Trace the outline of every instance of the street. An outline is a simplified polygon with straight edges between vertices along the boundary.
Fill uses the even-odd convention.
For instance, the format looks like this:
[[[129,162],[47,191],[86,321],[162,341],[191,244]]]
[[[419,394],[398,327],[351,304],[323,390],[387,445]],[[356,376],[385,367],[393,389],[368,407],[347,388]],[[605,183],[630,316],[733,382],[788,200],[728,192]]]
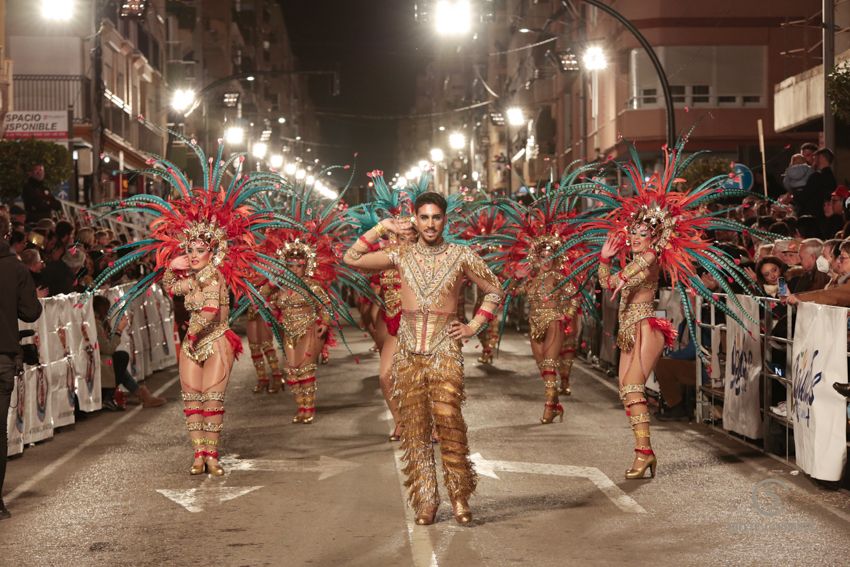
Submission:
[[[290,424],[293,403],[288,391],[278,394],[253,394],[254,374],[247,352],[237,363],[229,386],[223,448],[226,477],[190,477],[191,449],[186,439],[175,370],[159,373],[147,382],[171,400],[164,408],[96,414],[9,462],[6,501],[14,517],[0,524],[3,565],[327,565],[576,565],[809,564],[844,565],[850,548],[846,535],[850,522],[848,493],[824,491],[785,465],[699,425],[653,423],[653,443],[660,460],[655,480],[626,481],[622,474],[632,460],[632,437],[611,381],[582,364],[576,364],[564,422],[540,426],[544,391],[523,336],[508,334],[494,367],[479,366],[474,342],[467,345],[467,419],[480,482],[472,502],[474,521],[470,528],[455,524],[445,493],[435,526],[417,527],[403,500],[398,445],[386,441],[392,425],[378,388],[377,359],[360,333],[348,333],[354,355],[337,346],[328,365],[319,369],[318,415],[312,426]]]

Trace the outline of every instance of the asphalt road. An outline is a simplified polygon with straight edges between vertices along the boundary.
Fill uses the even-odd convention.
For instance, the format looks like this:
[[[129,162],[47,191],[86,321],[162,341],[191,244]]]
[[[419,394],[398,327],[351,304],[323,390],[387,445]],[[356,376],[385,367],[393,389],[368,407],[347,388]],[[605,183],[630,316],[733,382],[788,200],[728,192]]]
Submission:
[[[543,408],[543,387],[522,335],[507,336],[494,367],[477,365],[477,350],[468,344],[466,418],[481,481],[471,504],[476,518],[471,528],[455,524],[446,497],[434,527],[415,526],[403,500],[397,446],[386,439],[392,425],[379,392],[376,355],[368,353],[368,343],[358,334],[349,337],[354,355],[337,346],[328,365],[319,369],[318,414],[313,425],[291,425],[294,404],[289,393],[253,395],[253,372],[248,355],[237,362],[229,389],[222,450],[229,473],[223,478],[189,477],[191,451],[184,429],[175,371],[162,372],[147,382],[172,400],[165,407],[94,415],[10,461],[4,497],[14,517],[0,523],[0,565],[54,566],[117,565],[334,565],[466,566],[489,565],[846,565],[849,561],[850,496],[823,490],[788,467],[702,426],[653,423],[653,441],[660,461],[656,480],[628,481],[622,477],[632,458],[632,437],[611,381],[577,363],[564,423],[538,424]]]

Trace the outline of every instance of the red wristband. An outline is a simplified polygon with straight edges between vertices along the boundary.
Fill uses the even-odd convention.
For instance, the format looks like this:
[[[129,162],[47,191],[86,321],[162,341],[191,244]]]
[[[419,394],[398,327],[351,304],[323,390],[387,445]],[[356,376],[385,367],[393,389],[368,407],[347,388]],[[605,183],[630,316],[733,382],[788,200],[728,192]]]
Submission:
[[[194,342],[197,338],[197,335],[188,333],[187,332],[186,337],[190,342]]]
[[[360,236],[357,240],[363,243],[368,247],[371,249],[372,245],[364,236]]]
[[[610,265],[612,259],[608,258],[603,257],[600,253],[600,262],[607,265]]]

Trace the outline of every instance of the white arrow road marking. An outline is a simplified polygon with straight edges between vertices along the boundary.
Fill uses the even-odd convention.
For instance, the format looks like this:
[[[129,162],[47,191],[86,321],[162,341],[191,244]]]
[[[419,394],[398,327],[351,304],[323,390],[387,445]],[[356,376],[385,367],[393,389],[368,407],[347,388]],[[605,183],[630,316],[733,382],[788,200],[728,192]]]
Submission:
[[[320,456],[318,460],[300,460],[241,459],[238,455],[228,455],[221,458],[221,464],[229,471],[263,471],[286,472],[318,472],[320,481],[359,467],[360,463],[324,456]]]
[[[232,487],[205,485],[200,487],[184,490],[157,489],[157,492],[181,506],[192,513],[198,513],[203,511],[204,507],[215,504],[220,504],[238,498],[263,487],[262,486]]]
[[[602,471],[594,467],[585,467],[566,465],[489,460],[483,458],[479,452],[470,456],[476,467],[476,471],[481,475],[499,479],[495,472],[497,470],[505,472],[552,475],[559,476],[585,478],[589,480],[618,507],[625,512],[636,513],[646,513],[646,510],[614,484]]]

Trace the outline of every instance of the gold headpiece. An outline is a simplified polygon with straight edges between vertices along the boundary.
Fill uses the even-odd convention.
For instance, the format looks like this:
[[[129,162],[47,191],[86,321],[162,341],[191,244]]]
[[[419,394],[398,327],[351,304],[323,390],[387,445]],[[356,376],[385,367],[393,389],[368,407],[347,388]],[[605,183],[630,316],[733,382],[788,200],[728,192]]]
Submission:
[[[209,222],[195,222],[183,230],[183,237],[180,238],[180,244],[183,249],[187,248],[191,242],[200,241],[207,243],[211,245],[215,244],[215,253],[211,260],[213,266],[218,267],[223,261],[227,251],[227,236],[225,230],[217,225],[216,220]]]
[[[632,217],[632,221],[629,227],[630,230],[642,225],[647,226],[650,230],[652,238],[659,238],[653,245],[657,253],[660,253],[667,245],[672,235],[675,223],[675,219],[669,212],[658,205],[648,206],[644,204]]]
[[[306,261],[305,276],[313,276],[316,266],[316,252],[311,245],[297,238],[293,241],[288,241],[284,243],[282,247],[276,251],[277,256],[282,259],[293,259],[299,257],[303,257]]]
[[[544,235],[532,239],[530,249],[528,253],[528,260],[533,265],[538,265],[542,260],[542,253],[547,250],[553,253],[561,246],[561,239],[554,235]]]

